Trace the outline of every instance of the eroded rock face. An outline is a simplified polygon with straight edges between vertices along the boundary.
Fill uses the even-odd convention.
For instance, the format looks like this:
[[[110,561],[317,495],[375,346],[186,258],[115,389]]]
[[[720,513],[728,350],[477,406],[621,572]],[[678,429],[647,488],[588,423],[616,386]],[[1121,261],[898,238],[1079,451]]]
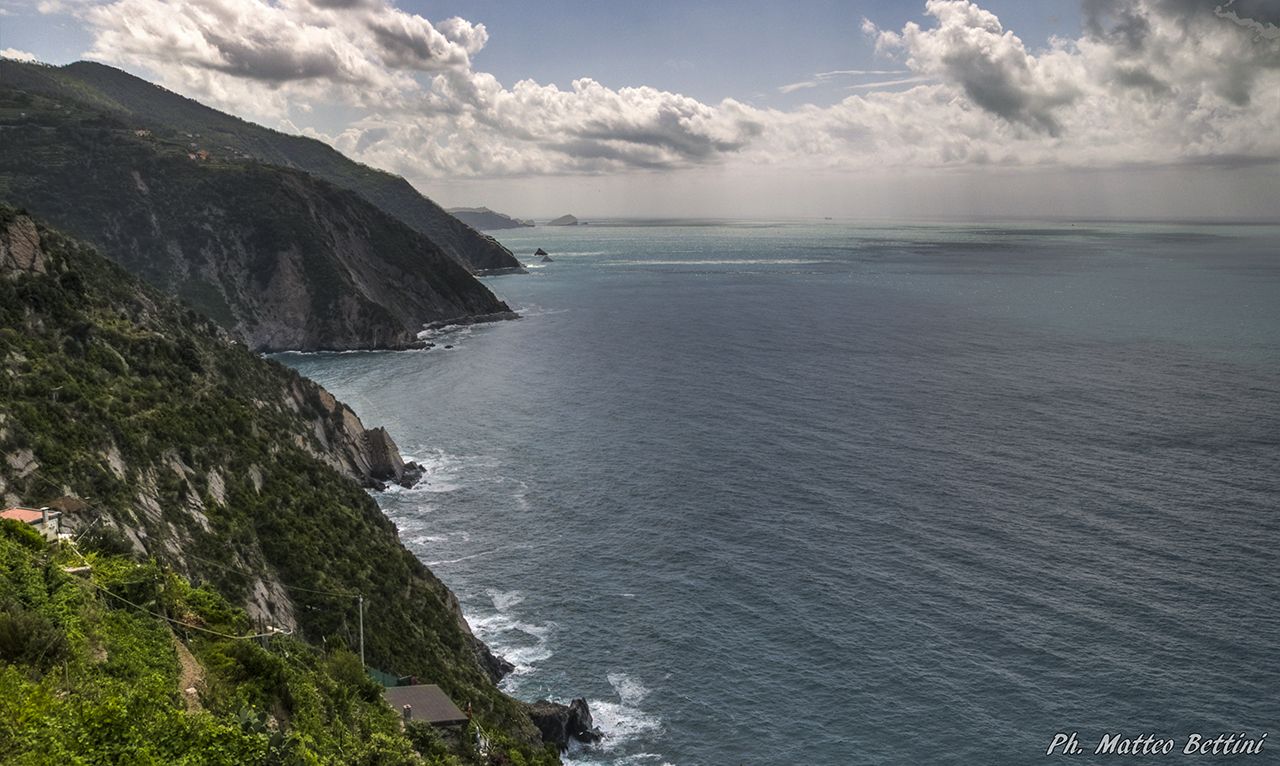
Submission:
[[[299,378],[285,404],[297,412],[318,411],[312,427],[317,444],[299,444],[341,472],[374,489],[383,489],[388,481],[407,487],[413,486],[421,477],[423,469],[415,463],[403,459],[393,439],[384,428],[367,429],[355,412],[312,381]]]
[[[471,642],[478,661],[492,681],[496,684],[513,671],[515,667],[511,662],[493,652],[485,643],[472,634],[469,638]]]
[[[591,714],[585,699],[578,698],[571,701],[569,705],[543,700],[528,705],[529,714],[542,735],[543,741],[556,744],[561,751],[566,750],[572,738],[587,744],[599,741],[602,737],[600,730],[594,726]]]
[[[46,257],[40,246],[40,237],[34,222],[29,217],[20,215],[14,218],[4,230],[0,232],[0,272],[11,278],[27,273],[46,274]]]

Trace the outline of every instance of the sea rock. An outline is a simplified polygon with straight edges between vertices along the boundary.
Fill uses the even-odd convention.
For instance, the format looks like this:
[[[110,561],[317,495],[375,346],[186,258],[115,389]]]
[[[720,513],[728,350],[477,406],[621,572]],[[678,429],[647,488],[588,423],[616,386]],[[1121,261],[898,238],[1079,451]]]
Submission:
[[[577,698],[567,705],[545,700],[532,703],[527,706],[529,714],[542,736],[543,742],[554,743],[562,751],[567,749],[571,738],[587,744],[599,741],[603,735],[595,726],[585,699]]]
[[[472,646],[478,660],[492,681],[496,684],[516,669],[514,664],[499,655],[495,654],[484,642],[471,635]]]
[[[579,224],[579,220],[575,216],[566,214],[548,222],[548,226],[575,226]]]

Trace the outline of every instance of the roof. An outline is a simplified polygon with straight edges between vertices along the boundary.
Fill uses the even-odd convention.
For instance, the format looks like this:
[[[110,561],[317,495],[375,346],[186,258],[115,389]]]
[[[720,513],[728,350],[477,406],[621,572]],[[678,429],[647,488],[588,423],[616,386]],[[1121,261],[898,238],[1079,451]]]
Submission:
[[[0,512],[0,518],[6,518],[30,524],[38,522],[43,519],[43,514],[40,510],[18,507],[13,507]],[[51,513],[50,516],[56,516],[56,513]]]
[[[389,687],[384,692],[387,702],[399,713],[406,704],[412,707],[412,720],[427,722],[438,725],[460,724],[468,722],[468,718],[438,686],[433,684],[407,686]]]

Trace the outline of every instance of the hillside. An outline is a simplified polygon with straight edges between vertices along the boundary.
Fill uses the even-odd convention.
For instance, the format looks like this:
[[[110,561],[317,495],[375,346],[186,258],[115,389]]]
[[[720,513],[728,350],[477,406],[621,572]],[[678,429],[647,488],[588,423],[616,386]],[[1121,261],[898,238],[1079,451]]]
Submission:
[[[187,580],[155,564],[78,545],[52,546],[20,522],[0,521],[0,741],[0,762],[16,765],[129,763],[221,765],[297,763],[414,765],[449,763],[446,742],[422,725],[402,734],[396,714],[382,702],[380,688],[365,675],[355,654],[344,649],[321,651],[284,633],[255,639],[251,620],[209,588],[194,588]]]
[[[57,68],[5,60],[0,63],[0,85],[74,102],[112,115],[132,127],[150,130],[158,136],[175,136],[219,156],[247,156],[269,164],[303,170],[344,189],[352,190],[385,212],[432,240],[441,250],[474,272],[520,269],[521,263],[495,239],[479,233],[418,192],[405,179],[355,162],[318,140],[281,133],[228,115],[109,66],[84,61]]]
[[[505,304],[429,239],[353,193],[298,170],[271,166],[249,159],[202,154],[202,150],[124,122],[95,103],[41,96],[18,90],[6,79],[0,86],[0,196],[99,246],[103,252],[152,284],[182,298],[235,333],[256,351],[411,347],[425,323],[474,321],[512,316]]]
[[[477,208],[450,208],[448,212],[470,226],[478,230],[495,230],[528,227],[535,226],[531,221],[520,220],[504,214],[496,212],[485,207]]]
[[[246,624],[280,627],[312,647],[354,647],[357,593],[364,595],[367,661],[373,667],[439,684],[460,706],[469,706],[496,746],[530,763],[553,762],[524,708],[494,687],[494,658],[470,633],[454,596],[399,541],[396,531],[361,485],[369,480],[361,465],[394,467],[399,461],[386,434],[365,431],[357,417],[324,390],[277,363],[261,359],[209,321],[142,284],[85,246],[0,205],[0,494],[8,504],[63,507],[67,524],[94,550],[139,557],[213,591],[249,612]],[[241,683],[269,682],[278,671],[249,657]],[[51,691],[31,690],[33,706]],[[16,680],[0,675],[6,694]],[[303,703],[287,697],[278,703],[286,707]]]

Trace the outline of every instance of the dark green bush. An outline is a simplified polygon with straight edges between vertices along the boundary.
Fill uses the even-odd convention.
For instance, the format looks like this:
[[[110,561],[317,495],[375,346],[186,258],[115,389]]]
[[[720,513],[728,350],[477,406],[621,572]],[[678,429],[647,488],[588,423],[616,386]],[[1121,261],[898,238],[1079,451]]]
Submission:
[[[66,634],[49,619],[36,612],[24,609],[15,605],[11,605],[0,610],[0,660],[14,664],[26,665],[42,671],[61,662],[69,652]]]

